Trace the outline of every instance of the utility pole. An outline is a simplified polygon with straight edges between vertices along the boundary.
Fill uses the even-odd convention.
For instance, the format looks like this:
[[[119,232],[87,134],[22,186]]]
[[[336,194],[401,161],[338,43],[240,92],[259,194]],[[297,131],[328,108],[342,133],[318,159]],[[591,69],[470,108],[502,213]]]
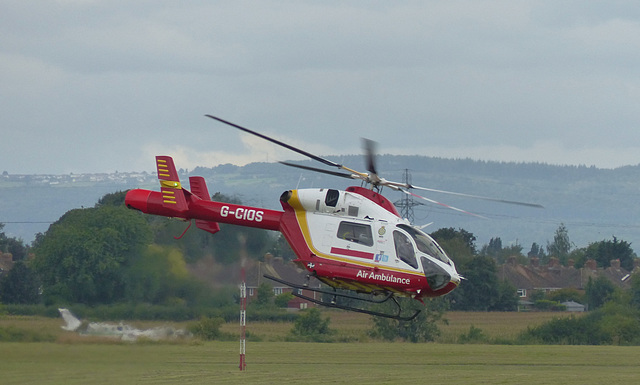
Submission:
[[[240,300],[240,326],[241,330],[240,337],[240,360],[239,367],[240,371],[246,370],[246,361],[245,357],[246,351],[246,309],[247,303],[246,280],[246,273],[245,269],[246,257],[246,244],[244,236],[240,235],[239,239],[241,246],[241,267]]]
[[[240,360],[239,367],[240,371],[244,371],[246,368],[246,362],[245,358],[246,350],[246,301],[247,303],[246,291],[245,272],[244,261],[243,261],[241,269],[240,299],[241,308],[240,313],[240,324],[241,328],[240,347]]]

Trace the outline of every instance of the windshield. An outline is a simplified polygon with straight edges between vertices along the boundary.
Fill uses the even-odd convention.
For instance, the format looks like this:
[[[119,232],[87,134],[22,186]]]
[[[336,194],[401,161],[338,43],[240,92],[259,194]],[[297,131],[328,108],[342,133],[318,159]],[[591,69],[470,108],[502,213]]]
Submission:
[[[446,254],[434,240],[430,236],[419,230],[413,227],[401,224],[397,226],[409,233],[414,240],[417,246],[420,251],[438,259],[443,262],[451,265],[450,259],[448,258]]]

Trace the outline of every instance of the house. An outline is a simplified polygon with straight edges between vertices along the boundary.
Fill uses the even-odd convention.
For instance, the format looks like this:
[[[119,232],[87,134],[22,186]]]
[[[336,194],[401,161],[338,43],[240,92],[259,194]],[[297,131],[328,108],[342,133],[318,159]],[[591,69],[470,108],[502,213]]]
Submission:
[[[0,277],[4,274],[5,274],[9,271],[10,271],[14,264],[13,257],[11,253],[4,253],[0,252]]]
[[[565,288],[571,288],[584,291],[590,279],[595,279],[599,277],[605,277],[615,285],[622,288],[628,288],[630,284],[625,278],[630,272],[621,268],[619,260],[612,260],[609,268],[598,268],[595,260],[589,259],[582,268],[575,268],[571,259],[567,266],[562,266],[556,258],[551,258],[547,265],[540,265],[538,258],[531,258],[529,266],[518,264],[515,257],[510,257],[507,262],[498,268],[498,274],[500,278],[509,282],[516,287],[522,307],[532,303],[530,299],[532,294],[536,291],[542,290],[546,293]],[[635,259],[633,271],[640,271],[640,259]]]
[[[308,284],[310,288],[319,289],[321,285],[320,281],[313,279],[307,279],[308,272],[304,269],[292,262],[286,262],[281,258],[274,258],[269,252],[265,257],[264,262],[258,261],[250,261],[246,267],[245,265],[246,275],[247,299],[249,303],[257,298],[258,287],[265,282],[271,285],[276,296],[285,293],[297,293],[316,300],[321,300],[321,294],[311,290],[303,289],[296,289],[263,277],[266,274],[287,282],[302,286]],[[310,307],[315,307],[316,303],[297,297],[295,297],[288,302],[288,309],[304,309]]]
[[[266,274],[297,285],[304,285],[307,281],[307,271],[293,262],[288,262],[267,253],[261,261],[253,259],[246,259],[244,263],[245,279],[248,303],[256,299],[259,285],[267,282],[273,289],[275,295],[289,292],[293,292],[293,288],[265,278]],[[217,289],[232,285],[238,285],[241,281],[241,262],[237,261],[231,264],[219,264],[213,256],[206,256],[187,266],[192,275],[212,288]],[[289,301],[288,308],[293,309],[300,309],[317,306],[312,302],[296,297]],[[300,290],[301,294],[314,299],[321,300],[321,295],[310,290]],[[314,288],[319,288],[321,284],[314,278],[310,278],[307,283]]]
[[[584,312],[586,308],[585,305],[583,305],[574,301],[568,301],[560,303],[566,307],[566,311],[573,312]]]

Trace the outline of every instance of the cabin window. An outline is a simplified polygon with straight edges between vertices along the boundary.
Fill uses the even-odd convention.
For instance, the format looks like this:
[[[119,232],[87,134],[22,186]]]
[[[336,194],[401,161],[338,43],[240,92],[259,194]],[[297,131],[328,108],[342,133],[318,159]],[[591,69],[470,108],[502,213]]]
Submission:
[[[337,237],[352,242],[353,242],[368,246],[373,246],[373,240],[371,227],[368,225],[358,223],[350,222],[341,222],[338,228]]]
[[[415,251],[413,246],[410,241],[408,236],[401,232],[396,230],[393,234],[395,246],[396,254],[401,260],[414,268],[418,269],[418,264],[415,255]]]
[[[336,207],[337,203],[339,199],[339,190],[329,189],[325,197],[325,205],[329,207]]]

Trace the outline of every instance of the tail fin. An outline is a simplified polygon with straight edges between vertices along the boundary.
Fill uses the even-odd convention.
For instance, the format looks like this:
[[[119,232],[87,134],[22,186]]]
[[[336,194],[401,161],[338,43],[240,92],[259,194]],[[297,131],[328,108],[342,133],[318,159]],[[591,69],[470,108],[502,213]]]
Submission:
[[[174,210],[183,211],[187,211],[188,207],[183,189],[180,183],[178,175],[172,158],[168,156],[156,156],[157,170],[158,178],[160,182],[163,201],[163,206]]]
[[[211,198],[205,181],[203,177],[197,176],[189,177],[189,181],[191,193],[192,193],[202,200],[211,201]]]
[[[207,201],[211,201],[208,189],[204,178],[198,176],[194,176],[189,178],[191,193],[203,200]],[[216,222],[197,219],[195,221],[197,227],[203,230],[214,234],[220,230],[219,224]]]

